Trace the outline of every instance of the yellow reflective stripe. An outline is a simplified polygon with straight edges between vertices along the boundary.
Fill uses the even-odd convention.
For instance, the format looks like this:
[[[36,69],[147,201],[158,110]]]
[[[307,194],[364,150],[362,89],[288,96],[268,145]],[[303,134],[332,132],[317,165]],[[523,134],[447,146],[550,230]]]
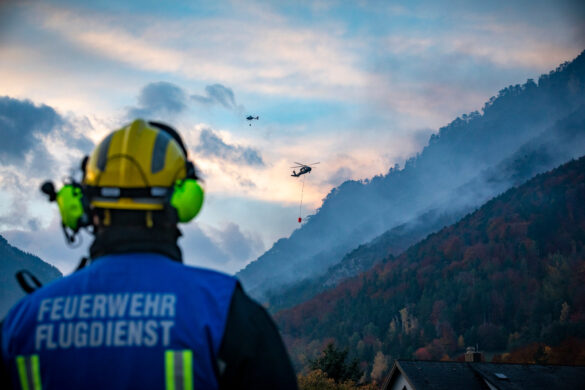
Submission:
[[[17,356],[16,360],[17,364],[18,372],[22,389],[23,390],[29,390],[29,386],[27,377],[25,357],[23,356]]]
[[[165,374],[166,390],[175,390],[174,366],[174,351],[168,349],[165,353]]]
[[[193,355],[191,350],[184,350],[182,354],[183,360],[183,378],[184,390],[193,390]]]
[[[171,350],[167,350],[165,353],[165,378],[166,390],[193,390],[194,386],[193,379],[193,354],[191,350],[181,350],[177,351]]]
[[[42,390],[42,387],[40,373],[40,369],[39,356],[37,355],[33,355],[29,358],[31,359],[32,369],[33,382],[34,386],[34,390]]]
[[[18,373],[22,389],[25,390],[42,390],[42,386],[40,374],[40,369],[39,356],[35,355],[25,356],[19,355],[16,359]]]

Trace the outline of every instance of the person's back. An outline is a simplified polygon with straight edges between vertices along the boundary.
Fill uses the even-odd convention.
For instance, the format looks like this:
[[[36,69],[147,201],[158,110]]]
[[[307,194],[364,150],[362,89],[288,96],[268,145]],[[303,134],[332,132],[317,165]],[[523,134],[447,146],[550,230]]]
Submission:
[[[94,225],[96,238],[91,248],[91,265],[69,276],[54,282],[36,291],[15,305],[4,320],[2,331],[2,374],[0,386],[27,389],[143,389],[296,388],[296,379],[277,329],[265,310],[245,295],[236,279],[218,272],[182,265],[181,253],[176,241],[180,234],[176,228],[176,219],[169,220],[168,198],[158,199],[165,209],[132,209],[128,200],[108,199],[88,196],[92,205],[90,222]],[[162,159],[166,165],[170,160],[156,146],[167,130],[156,124],[136,121],[125,129],[140,128],[155,132],[154,153],[162,154],[148,160],[149,167],[154,167],[156,158]],[[115,136],[102,142],[88,163],[99,167],[102,173],[119,155],[102,149],[115,141]],[[184,222],[193,218],[201,204],[194,210],[178,210],[171,213]],[[85,194],[92,192],[92,179],[84,181]],[[60,205],[64,222],[68,219],[61,200]],[[189,195],[187,208],[192,208],[193,197]],[[172,206],[180,208],[182,199]],[[68,226],[76,231],[79,226]],[[192,179],[197,180],[193,170]]]

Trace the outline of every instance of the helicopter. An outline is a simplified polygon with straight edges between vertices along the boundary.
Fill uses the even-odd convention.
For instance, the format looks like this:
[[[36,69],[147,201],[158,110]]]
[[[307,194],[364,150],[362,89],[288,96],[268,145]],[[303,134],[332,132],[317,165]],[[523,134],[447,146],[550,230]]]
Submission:
[[[304,174],[309,173],[312,171],[311,165],[315,165],[320,163],[319,162],[308,164],[301,163],[297,162],[295,162],[296,166],[290,167],[293,168],[300,168],[300,169],[298,173],[294,170],[291,176],[296,177],[298,177]]]
[[[259,120],[259,116],[255,116],[255,117],[251,115],[250,115],[246,117],[246,120],[250,121],[249,127],[250,126],[252,125],[251,121],[254,120]]]

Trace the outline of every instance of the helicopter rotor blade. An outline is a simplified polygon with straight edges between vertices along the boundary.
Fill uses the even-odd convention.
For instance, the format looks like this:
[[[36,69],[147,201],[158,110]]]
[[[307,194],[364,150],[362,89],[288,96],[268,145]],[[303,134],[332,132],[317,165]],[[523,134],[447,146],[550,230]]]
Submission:
[[[321,162],[310,163],[312,164],[307,164],[299,162],[294,162],[294,163],[299,165],[300,166],[307,166],[319,164]]]

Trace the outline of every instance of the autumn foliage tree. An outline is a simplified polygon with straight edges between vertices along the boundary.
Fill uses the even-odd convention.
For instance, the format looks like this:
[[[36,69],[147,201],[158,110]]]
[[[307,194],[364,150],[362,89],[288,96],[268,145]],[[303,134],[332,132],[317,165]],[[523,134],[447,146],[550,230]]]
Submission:
[[[511,351],[537,342],[549,347],[516,353],[520,359],[544,362],[582,360],[579,350],[570,348],[585,341],[585,156],[545,174],[538,175],[530,181],[495,198],[457,223],[429,236],[399,256],[388,258],[368,272],[351,279],[297,307],[277,313],[276,317],[294,360],[303,353],[309,356],[308,346],[322,345],[325,340],[334,340],[337,345],[354,353],[369,376],[378,351],[385,356],[439,360],[458,357],[466,346],[478,344],[480,349],[494,352]],[[556,355],[557,348],[571,352]],[[322,356],[314,362],[326,363]],[[572,357],[562,361],[563,356]]]
[[[333,343],[330,342],[319,357],[309,362],[311,370],[320,370],[337,383],[341,383],[350,380],[357,382],[363,374],[359,368],[359,363],[357,359],[354,359],[349,362],[347,362],[348,349],[340,350],[335,347]]]
[[[297,378],[299,387],[300,390],[378,390],[377,386],[373,384],[358,384],[351,380],[339,383],[335,382],[332,378],[330,378],[322,371],[317,369],[310,372],[306,375],[299,374]]]

